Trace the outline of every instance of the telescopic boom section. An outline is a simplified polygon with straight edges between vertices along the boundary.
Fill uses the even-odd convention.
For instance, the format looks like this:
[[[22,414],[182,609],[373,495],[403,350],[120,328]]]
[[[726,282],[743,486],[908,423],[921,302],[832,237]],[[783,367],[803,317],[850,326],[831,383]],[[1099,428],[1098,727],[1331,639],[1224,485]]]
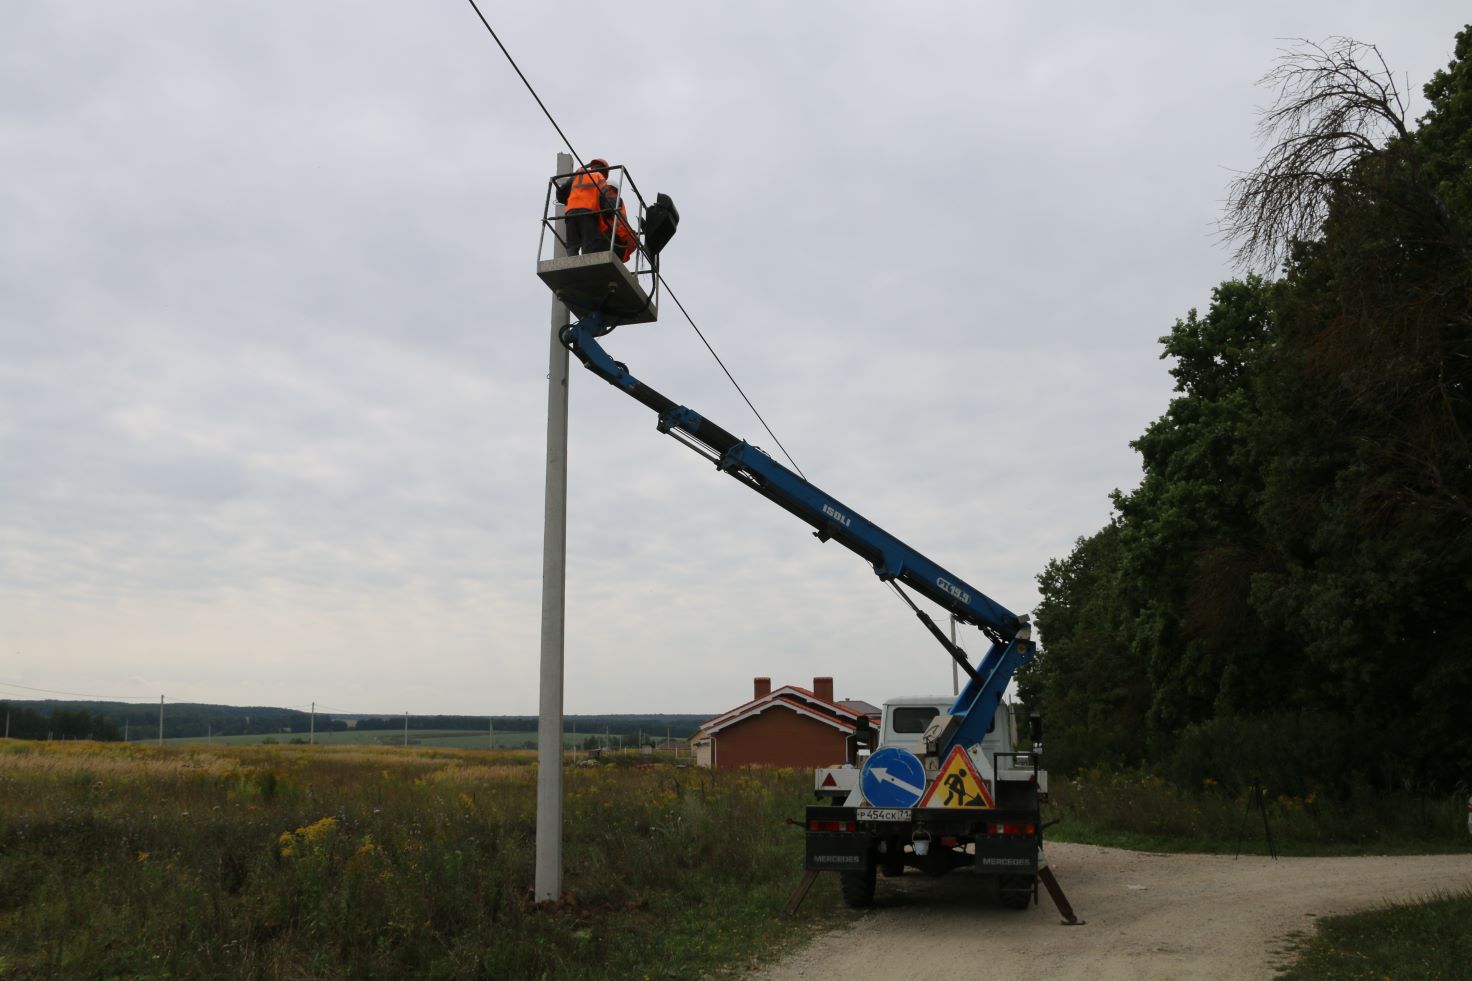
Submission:
[[[596,339],[612,330],[596,312],[563,329],[562,341],[586,367],[657,414],[657,427],[708,458],[720,469],[813,527],[820,541],[834,540],[868,561],[881,580],[905,585],[941,606],[960,621],[978,626],[992,641],[991,649],[975,668],[948,641],[926,614],[916,609],[918,615],[971,677],[950,713],[966,730],[968,720],[979,725],[983,735],[1015,667],[1032,655],[1028,619],[1017,616],[975,588],[753,446],[639,381],[624,365],[612,359]],[[947,743],[958,743],[963,733],[958,730]]]

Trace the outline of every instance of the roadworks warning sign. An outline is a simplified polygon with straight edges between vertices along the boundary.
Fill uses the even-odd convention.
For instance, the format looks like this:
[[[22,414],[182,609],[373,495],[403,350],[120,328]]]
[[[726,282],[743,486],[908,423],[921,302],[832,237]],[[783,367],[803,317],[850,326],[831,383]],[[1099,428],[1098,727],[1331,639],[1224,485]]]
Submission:
[[[994,804],[990,788],[981,780],[971,759],[962,747],[955,746],[917,806],[923,808],[927,807],[968,808],[994,808]]]

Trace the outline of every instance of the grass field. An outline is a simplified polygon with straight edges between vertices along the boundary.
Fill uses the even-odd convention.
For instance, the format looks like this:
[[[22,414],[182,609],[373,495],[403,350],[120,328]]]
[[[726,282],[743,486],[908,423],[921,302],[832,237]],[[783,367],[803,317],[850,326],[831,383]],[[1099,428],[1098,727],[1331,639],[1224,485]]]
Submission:
[[[1454,981],[1468,977],[1472,959],[1472,891],[1457,895],[1437,897],[1421,904],[1391,906],[1387,908],[1325,919],[1319,923],[1314,935],[1300,943],[1295,962],[1279,975],[1285,981],[1378,981],[1389,977],[1400,981]]]
[[[809,800],[810,773],[793,771],[713,772],[625,758],[620,764],[566,770],[564,900],[553,907],[533,905],[535,760],[531,752],[359,746],[203,746],[157,748],[136,744],[0,742],[0,977],[303,977],[690,978],[740,970],[817,925],[844,918],[833,885],[814,889],[798,922],[777,915],[801,875],[802,833],[783,823]]]

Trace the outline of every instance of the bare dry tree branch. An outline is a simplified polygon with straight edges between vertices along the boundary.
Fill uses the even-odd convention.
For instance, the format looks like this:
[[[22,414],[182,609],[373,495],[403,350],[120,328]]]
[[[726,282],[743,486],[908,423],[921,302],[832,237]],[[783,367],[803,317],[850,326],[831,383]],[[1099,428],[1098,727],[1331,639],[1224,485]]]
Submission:
[[[1270,272],[1285,258],[1294,243],[1317,235],[1334,193],[1355,183],[1357,162],[1383,149],[1390,140],[1407,137],[1407,106],[1378,47],[1337,36],[1321,44],[1301,39],[1280,55],[1277,65],[1258,83],[1278,89],[1274,103],[1264,111],[1256,132],[1267,150],[1256,168],[1232,182],[1222,226],[1226,238],[1237,243],[1234,259],[1245,269]]]

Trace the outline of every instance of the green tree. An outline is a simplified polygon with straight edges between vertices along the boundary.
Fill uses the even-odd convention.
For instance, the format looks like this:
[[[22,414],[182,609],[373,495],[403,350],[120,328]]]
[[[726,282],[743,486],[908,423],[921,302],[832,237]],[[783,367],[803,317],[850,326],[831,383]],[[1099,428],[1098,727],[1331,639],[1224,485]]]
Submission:
[[[1267,285],[1258,276],[1219,285],[1205,316],[1192,309],[1161,341],[1178,393],[1165,412],[1131,445],[1141,454],[1144,476],[1135,491],[1114,494],[1116,520],[1092,537],[1080,539],[1067,559],[1050,562],[1038,579],[1042,600],[1036,612],[1045,651],[1020,682],[1025,701],[1045,708],[1049,718],[1049,754],[1059,764],[1123,764],[1166,749],[1180,729],[1223,712],[1250,712],[1280,684],[1284,666],[1293,664],[1247,602],[1253,575],[1272,560],[1254,521],[1262,484],[1251,452],[1259,417],[1255,383],[1257,366],[1273,337]]]
[[[1027,706],[1040,708],[1047,714],[1046,745],[1050,765],[1065,770],[1088,765],[1127,765],[1140,761],[1145,747],[1139,735],[1150,703],[1150,684],[1143,664],[1132,650],[1136,616],[1134,603],[1125,595],[1120,574],[1120,526],[1113,522],[1089,538],[1079,540],[1067,558],[1051,561],[1037,579],[1043,596],[1035,615],[1045,646],[1036,659],[1019,671],[1019,693]]]
[[[1249,711],[1274,681],[1268,666],[1281,660],[1247,600],[1252,574],[1269,561],[1254,520],[1262,485],[1251,449],[1260,417],[1255,383],[1259,362],[1271,345],[1272,321],[1266,284],[1258,277],[1217,286],[1205,317],[1192,310],[1161,341],[1179,392],[1165,412],[1132,446],[1141,454],[1144,475],[1138,489],[1114,497],[1122,530],[1122,572],[1141,601],[1133,649],[1148,669],[1153,691],[1149,717],[1151,734],[1166,735],[1220,712]]]
[[[1472,407],[1472,255],[1467,248],[1472,210],[1472,31],[1459,34],[1456,59],[1424,89],[1430,106],[1419,127],[1355,158],[1351,179],[1329,190],[1318,237],[1295,244],[1276,298],[1280,342],[1262,388],[1267,425],[1260,431],[1259,451],[1266,465],[1262,525],[1280,553],[1280,568],[1257,577],[1252,600],[1276,628],[1295,638],[1324,679],[1322,703],[1374,726],[1415,719],[1422,772],[1433,779],[1472,765],[1472,737],[1465,724],[1466,705],[1472,702],[1472,659],[1465,654],[1472,623]]]
[[[1342,732],[1373,732],[1362,750],[1395,760],[1367,762],[1379,778],[1453,782],[1472,768],[1472,734],[1465,719],[1472,692],[1472,473],[1472,250],[1472,33],[1458,34],[1455,59],[1424,88],[1430,108],[1413,128],[1390,72],[1375,49],[1344,38],[1290,52],[1268,79],[1281,88],[1263,127],[1275,140],[1259,167],[1235,184],[1227,221],[1244,261],[1288,260],[1275,284],[1253,276],[1217,287],[1205,317],[1192,311],[1162,340],[1178,395],[1135,443],[1145,474],[1136,490],[1114,494],[1115,520],[1043,570],[1038,618],[1046,650],[1021,678],[1025,699],[1049,712],[1051,758],[1069,764],[1125,761],[1142,733],[1157,760],[1173,754],[1183,732],[1198,765],[1217,752],[1240,757],[1245,736],[1311,717],[1293,731],[1325,744],[1302,756],[1343,762]],[[1383,738],[1412,728],[1410,740]]]

